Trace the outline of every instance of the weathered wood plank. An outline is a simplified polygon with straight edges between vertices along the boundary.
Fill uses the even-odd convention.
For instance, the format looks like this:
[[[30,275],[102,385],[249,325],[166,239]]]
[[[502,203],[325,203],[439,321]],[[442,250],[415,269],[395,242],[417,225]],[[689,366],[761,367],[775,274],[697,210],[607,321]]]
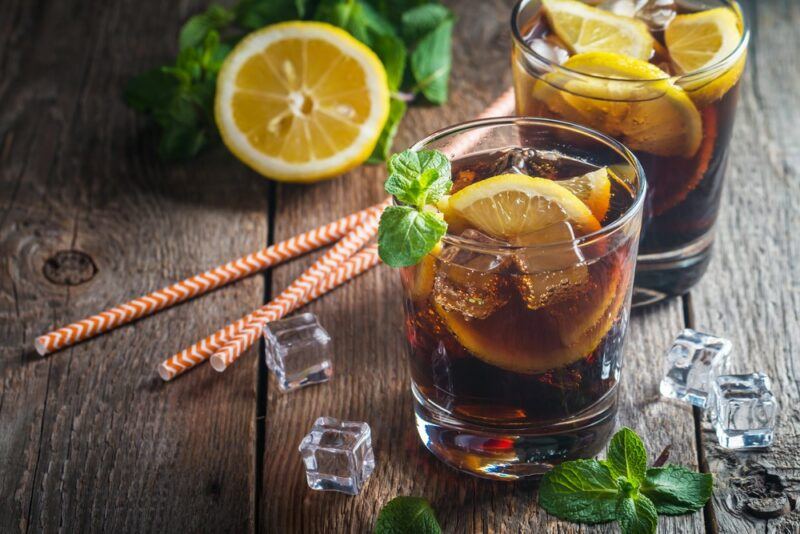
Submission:
[[[733,372],[763,371],[771,377],[781,408],[774,447],[764,452],[737,453],[721,450],[707,423],[701,437],[710,471],[717,477],[714,505],[716,526],[720,532],[800,532],[800,516],[795,507],[800,494],[800,451],[797,446],[800,438],[800,372],[797,367],[797,353],[800,346],[800,270],[797,265],[800,249],[797,229],[800,224],[800,146],[797,141],[800,121],[800,67],[796,55],[800,7],[795,1],[747,2],[746,13],[751,24],[753,43],[734,136],[714,259],[704,279],[691,294],[694,327],[729,337],[734,342]],[[767,496],[786,504],[785,514],[772,519],[759,518],[747,509],[765,507],[753,500]]]
[[[383,266],[306,308],[318,315],[335,339],[335,376],[330,383],[289,394],[280,393],[271,378],[268,384],[260,531],[269,532],[364,532],[372,530],[378,511],[389,500],[399,494],[424,496],[431,502],[446,532],[614,532],[614,526],[587,528],[555,520],[536,506],[535,485],[494,483],[459,474],[437,461],[421,444],[415,430],[406,359],[401,330],[402,315],[398,274]],[[414,108],[402,124],[398,148],[437,128],[473,117],[510,85],[508,20],[511,8],[507,2],[470,2],[452,3],[459,17],[456,29],[451,101],[443,108]],[[626,355],[619,421],[645,435],[650,452],[655,456],[668,444],[672,444],[672,461],[696,467],[695,431],[691,409],[660,400],[657,387],[662,367],[653,364],[683,325],[680,300],[634,315]],[[322,415],[366,421],[372,426],[377,468],[363,492],[357,497],[311,491],[307,486],[297,446],[316,418]],[[276,211],[275,240],[380,200],[384,170],[367,166],[335,181],[310,187],[280,187]],[[702,531],[702,514],[662,520],[664,532]],[[277,268],[273,275],[273,292],[284,288],[309,262],[305,261]]]
[[[267,241],[267,185],[235,163],[221,149],[189,165],[162,165],[155,160],[152,140],[140,131],[143,123],[120,101],[121,87],[128,77],[174,54],[177,26],[186,15],[177,4],[81,1],[37,3],[20,1],[4,4],[0,45],[0,140],[1,190],[0,245],[3,276],[0,280],[0,532],[185,531],[250,531],[254,520],[255,364],[247,360],[221,377],[206,367],[165,387],[153,372],[159,360],[261,303],[264,283],[259,277],[44,359],[32,354],[33,337],[51,326],[60,325],[260,247]],[[82,251],[96,264],[97,275],[75,287],[53,283],[42,274],[46,261],[60,250]],[[74,268],[51,265],[51,279],[80,276]]]

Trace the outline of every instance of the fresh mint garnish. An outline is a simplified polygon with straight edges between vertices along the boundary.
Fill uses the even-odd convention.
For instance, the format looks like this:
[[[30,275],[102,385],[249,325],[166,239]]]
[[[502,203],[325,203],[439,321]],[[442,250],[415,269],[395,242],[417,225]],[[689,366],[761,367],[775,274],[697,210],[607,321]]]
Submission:
[[[398,496],[393,499],[383,507],[379,514],[374,531],[375,534],[441,534],[442,531],[437,521],[432,508],[426,500],[418,497]]]
[[[125,88],[125,100],[130,107],[148,116],[160,129],[159,153],[163,159],[188,159],[219,138],[214,120],[213,105],[217,75],[222,62],[235,44],[249,32],[274,23],[292,20],[318,20],[343,28],[374,51],[384,65],[392,98],[389,117],[369,161],[384,161],[390,152],[392,143],[407,106],[400,94],[407,94],[409,100],[420,94],[435,105],[446,102],[452,52],[453,13],[436,0],[290,0],[240,0],[229,8],[213,4],[204,11],[189,18],[178,33],[178,58],[132,79]]]
[[[703,507],[712,493],[712,478],[710,474],[694,472],[683,467],[669,465],[657,468],[646,469],[646,452],[643,442],[636,433],[627,428],[622,428],[609,443],[607,459],[603,461],[593,460],[578,460],[565,462],[544,475],[539,492],[539,503],[546,511],[560,518],[579,523],[601,523],[616,520],[624,534],[651,534],[656,532],[658,514],[677,515],[694,512]]]
[[[703,507],[712,494],[712,475],[707,473],[698,473],[680,466],[668,465],[664,467],[647,469],[647,478],[642,485],[640,491],[648,496],[655,506],[659,514],[668,515],[680,515],[693,512]]]
[[[391,157],[388,164],[389,175],[384,189],[404,205],[387,207],[382,214],[378,231],[379,255],[386,264],[393,267],[403,267],[416,264],[433,249],[446,232],[447,226],[440,213],[428,207],[450,191],[452,184],[450,177],[450,163],[445,155],[435,150],[425,150],[415,151],[407,150]]]

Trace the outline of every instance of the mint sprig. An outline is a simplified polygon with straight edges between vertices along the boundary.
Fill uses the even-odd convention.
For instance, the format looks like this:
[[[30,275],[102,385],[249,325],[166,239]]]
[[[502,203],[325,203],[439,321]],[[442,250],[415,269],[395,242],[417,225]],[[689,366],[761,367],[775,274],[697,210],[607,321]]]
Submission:
[[[441,534],[442,531],[437,521],[432,508],[426,500],[418,497],[398,496],[393,499],[383,507],[379,514],[374,531],[375,534]]]
[[[711,474],[694,472],[681,466],[670,465],[646,469],[646,450],[640,437],[629,428],[622,428],[610,441],[606,460],[579,460],[565,462],[544,475],[539,492],[539,503],[546,511],[560,518],[579,523],[601,523],[617,520],[624,534],[651,534],[656,532],[658,515],[678,515],[695,512],[704,506],[711,495],[713,482]]]
[[[379,255],[386,264],[393,267],[403,267],[416,264],[433,249],[446,232],[447,226],[440,213],[432,208],[433,204],[450,191],[452,185],[450,163],[443,153],[433,150],[425,150],[415,151],[408,150],[391,156],[388,165],[389,176],[385,183],[385,190],[396,198],[402,205],[387,207],[382,214],[378,231]]]

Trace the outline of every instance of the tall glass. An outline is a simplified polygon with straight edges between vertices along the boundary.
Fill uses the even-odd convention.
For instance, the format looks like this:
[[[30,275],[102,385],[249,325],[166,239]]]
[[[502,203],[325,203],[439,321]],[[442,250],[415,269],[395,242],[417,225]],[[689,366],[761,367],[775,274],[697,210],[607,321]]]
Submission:
[[[593,456],[603,448],[614,426],[623,347],[629,313],[632,283],[646,186],[642,169],[633,154],[617,142],[597,132],[565,122],[530,118],[497,118],[464,123],[437,132],[413,145],[412,150],[436,149],[445,153],[453,166],[454,192],[491,176],[512,173],[534,175],[558,181],[605,167],[613,171],[608,212],[600,229],[577,238],[520,246],[496,240],[452,222],[442,244],[415,266],[401,269],[407,342],[418,432],[425,446],[445,463],[468,473],[493,479],[516,479],[539,475],[564,460]]]
[[[714,223],[717,217],[739,90],[739,80],[744,67],[749,33],[736,2],[718,0],[695,0],[679,3],[680,9],[696,11],[720,7],[730,9],[740,23],[741,38],[733,52],[722,60],[697,71],[665,78],[636,80],[585,74],[561,65],[567,52],[561,51],[561,58],[553,56],[549,43],[557,40],[548,31],[542,16],[540,0],[520,0],[513,10],[511,23],[514,40],[512,55],[517,111],[520,115],[549,117],[579,123],[603,132],[621,141],[636,154],[646,173],[649,187],[640,253],[637,264],[635,302],[645,303],[684,293],[702,277],[710,259]],[[663,30],[653,32],[656,53],[649,62],[669,71],[669,60],[663,43]]]

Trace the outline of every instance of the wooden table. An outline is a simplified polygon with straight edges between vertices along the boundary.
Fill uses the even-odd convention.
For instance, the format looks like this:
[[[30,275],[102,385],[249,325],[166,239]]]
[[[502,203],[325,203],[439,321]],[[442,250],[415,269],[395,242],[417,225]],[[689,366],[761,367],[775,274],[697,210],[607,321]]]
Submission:
[[[458,474],[433,459],[421,446],[414,430],[408,372],[404,356],[398,274],[383,266],[311,306],[335,338],[336,377],[329,384],[290,394],[280,393],[255,349],[222,375],[205,366],[167,385],[156,376],[155,367],[163,358],[263,303],[298,275],[309,259],[292,263],[44,359],[33,354],[33,338],[40,333],[376,202],[382,197],[383,167],[364,167],[334,181],[309,187],[282,186],[260,178],[219,148],[188,164],[165,165],[155,158],[150,130],[120,99],[121,86],[131,76],[175,54],[177,26],[205,3],[80,0],[41,2],[7,0],[0,15],[0,263],[0,532],[369,532],[382,505],[400,493],[430,499],[446,532],[612,532],[614,527],[583,528],[558,521],[536,507],[536,486],[493,483]],[[746,2],[753,40],[735,132],[714,260],[704,280],[688,295],[632,315],[618,421],[642,433],[652,454],[672,444],[672,460],[716,474],[715,495],[704,513],[660,520],[661,532],[799,532],[800,514],[794,510],[800,491],[800,359],[800,238],[800,60],[800,2],[776,1]],[[781,404],[776,443],[768,452],[723,452],[698,412],[659,397],[660,359],[673,336],[685,325],[731,337],[736,371],[762,370],[771,376]],[[435,129],[473,116],[509,86],[509,0],[451,2],[458,14],[451,102],[442,108],[416,106],[403,123],[398,148]],[[378,468],[358,497],[312,491],[307,487],[296,445],[315,419],[322,414],[371,423]]]

